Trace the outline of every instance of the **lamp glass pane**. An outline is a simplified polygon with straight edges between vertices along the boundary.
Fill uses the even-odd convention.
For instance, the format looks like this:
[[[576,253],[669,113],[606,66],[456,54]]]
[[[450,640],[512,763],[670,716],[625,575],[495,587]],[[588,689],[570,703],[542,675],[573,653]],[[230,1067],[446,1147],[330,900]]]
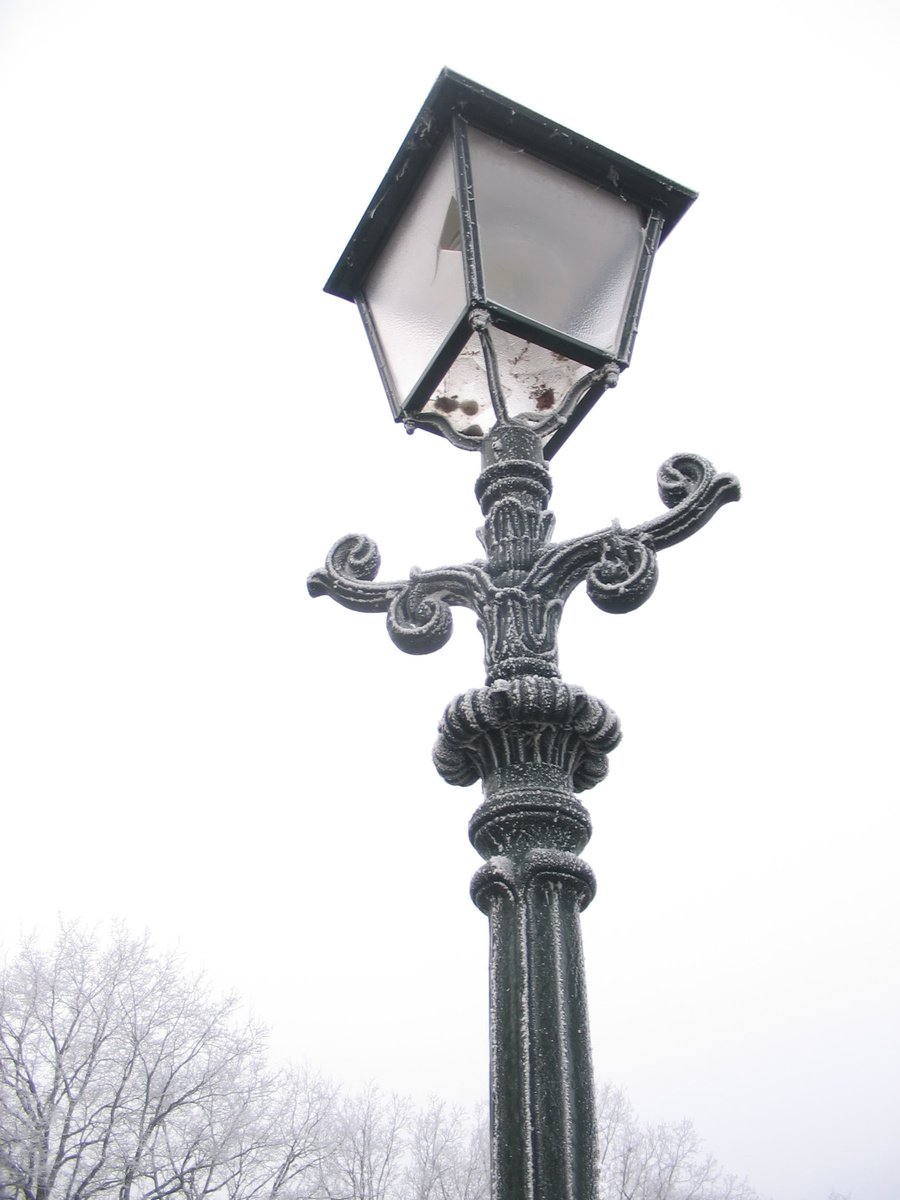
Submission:
[[[620,351],[629,299],[645,242],[646,216],[635,204],[469,126],[469,144],[486,299],[615,356]]]
[[[448,138],[437,155],[389,239],[365,285],[365,294],[398,402],[402,404],[459,319],[467,303],[452,146]]]
[[[591,372],[591,368],[492,326],[490,333],[495,349],[504,397],[510,416],[529,417],[536,422],[554,413],[576,381]],[[457,433],[479,438],[492,427],[496,419],[490,400],[485,363],[478,335],[473,333],[422,411],[442,416]]]

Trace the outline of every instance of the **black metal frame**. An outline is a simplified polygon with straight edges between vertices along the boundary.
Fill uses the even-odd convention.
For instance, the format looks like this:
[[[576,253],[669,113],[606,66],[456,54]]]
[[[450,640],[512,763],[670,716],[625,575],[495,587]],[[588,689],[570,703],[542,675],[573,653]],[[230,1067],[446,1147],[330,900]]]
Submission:
[[[696,198],[693,191],[614,152],[605,147],[446,68],[442,70],[326,284],[325,292],[354,302],[361,285],[451,127],[456,112],[482,129],[594,184],[636,201],[649,211],[658,210],[664,222],[661,240],[665,239]]]
[[[474,308],[487,310],[495,327],[596,369],[613,363],[620,371],[629,365],[650,268],[656,248],[696,197],[693,192],[448,70],[443,70],[324,289],[357,304],[396,420],[448,436],[445,423],[418,415],[470,336],[469,319]],[[560,333],[492,301],[485,290],[467,128],[477,128],[641,207],[646,216],[644,243],[618,345],[612,354]],[[448,137],[451,141],[468,305],[408,395],[398,395],[365,292],[369,275],[414,193]],[[544,454],[550,459],[597,400],[597,392],[586,392],[584,401],[547,443]],[[479,445],[450,437],[456,443],[476,450]]]

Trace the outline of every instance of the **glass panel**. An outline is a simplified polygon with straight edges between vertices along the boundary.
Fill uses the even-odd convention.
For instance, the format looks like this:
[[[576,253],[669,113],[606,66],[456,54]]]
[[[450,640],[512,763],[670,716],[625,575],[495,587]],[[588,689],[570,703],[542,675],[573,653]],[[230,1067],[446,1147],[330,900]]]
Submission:
[[[591,368],[492,326],[491,333],[499,368],[503,392],[510,416],[532,415],[536,419],[549,415],[558,408],[568,391],[577,380],[590,372]],[[490,400],[485,365],[478,335],[473,334],[422,411],[442,415],[456,432],[480,437],[492,427],[496,420]]]
[[[391,236],[365,286],[365,293],[397,398],[402,404],[460,317],[467,302],[451,146],[449,139],[442,147]]]
[[[645,215],[638,206],[470,127],[469,140],[484,281],[487,299],[611,354],[618,354],[623,334],[623,323],[645,236]]]

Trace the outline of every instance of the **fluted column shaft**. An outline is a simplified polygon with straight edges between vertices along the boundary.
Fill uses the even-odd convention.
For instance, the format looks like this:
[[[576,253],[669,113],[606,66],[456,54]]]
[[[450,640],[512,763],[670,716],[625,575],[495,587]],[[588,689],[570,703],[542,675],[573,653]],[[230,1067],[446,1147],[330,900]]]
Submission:
[[[594,1104],[589,1031],[579,914],[595,893],[592,871],[577,855],[590,834],[589,815],[575,799],[563,771],[534,765],[499,769],[485,780],[486,799],[471,823],[471,839],[487,860],[471,883],[473,899],[490,920],[491,1157],[495,1200],[586,1200],[594,1194]]]

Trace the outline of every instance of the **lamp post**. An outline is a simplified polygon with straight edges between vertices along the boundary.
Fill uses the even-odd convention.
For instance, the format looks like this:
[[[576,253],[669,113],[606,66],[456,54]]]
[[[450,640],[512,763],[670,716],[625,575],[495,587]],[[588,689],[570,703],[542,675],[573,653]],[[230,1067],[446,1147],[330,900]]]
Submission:
[[[665,512],[634,528],[611,527],[561,543],[552,543],[550,458],[630,360],[643,296],[655,251],[693,200],[695,194],[447,70],[439,77],[325,289],[358,304],[396,421],[439,434],[458,447],[481,451],[482,469],[474,488],[485,522],[478,534],[486,557],[454,567],[415,572],[406,581],[378,582],[379,550],[369,538],[352,534],[338,541],[307,583],[312,596],[327,595],[355,611],[387,613],[388,634],[400,649],[417,655],[440,649],[452,635],[452,605],[473,609],[484,638],[486,684],[453,699],[440,722],[433,761],[446,782],[463,786],[482,780],[484,797],[469,824],[470,841],[485,861],[472,879],[472,898],[490,921],[491,1169],[494,1200],[587,1200],[595,1193],[593,1084],[579,915],[595,894],[594,874],[579,856],[591,834],[590,816],[576,795],[600,782],[621,734],[611,708],[559,677],[556,635],[565,601],[582,580],[593,603],[609,613],[629,612],[649,598],[657,579],[657,552],[686,538],[740,493],[738,482],[696,455],[675,455],[657,473]]]

